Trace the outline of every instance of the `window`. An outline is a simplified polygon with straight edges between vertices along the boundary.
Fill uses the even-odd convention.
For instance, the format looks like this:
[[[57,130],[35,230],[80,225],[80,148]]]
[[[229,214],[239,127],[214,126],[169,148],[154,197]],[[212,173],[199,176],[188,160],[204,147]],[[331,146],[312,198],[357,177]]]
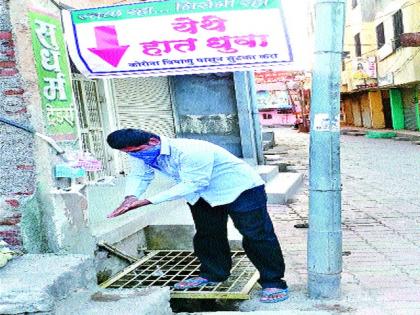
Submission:
[[[353,10],[358,4],[358,1],[356,0],[352,0],[352,6]]]
[[[360,33],[359,33],[354,36],[355,46],[355,53],[357,57],[361,57],[361,48]]]
[[[81,139],[83,151],[91,153],[95,158],[102,162],[102,170],[95,172],[88,172],[88,178],[90,181],[94,181],[104,177],[113,175],[113,167],[109,153],[105,145],[106,124],[104,122],[104,117],[101,105],[99,88],[98,84],[98,80],[93,80],[84,78],[80,75],[74,74],[72,83],[79,116]]]
[[[400,10],[398,10],[393,16],[394,37],[395,48],[397,48],[401,46],[401,44],[400,35],[403,34],[404,31],[403,26],[403,20],[402,11]]]
[[[381,23],[380,24],[376,26],[376,30],[377,44],[377,48],[379,49],[385,44],[385,40],[384,25],[385,24]]]
[[[263,119],[272,119],[272,115],[270,114],[263,114]]]
[[[292,108],[280,108],[282,109],[277,109],[277,114],[292,114],[293,110],[292,112]]]

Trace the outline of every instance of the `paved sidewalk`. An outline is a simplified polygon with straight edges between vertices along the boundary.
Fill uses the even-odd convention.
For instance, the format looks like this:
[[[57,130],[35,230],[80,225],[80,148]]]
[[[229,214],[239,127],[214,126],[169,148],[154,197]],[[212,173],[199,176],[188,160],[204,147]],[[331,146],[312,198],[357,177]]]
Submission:
[[[324,312],[331,314],[420,314],[420,147],[409,142],[403,142],[386,139],[369,139],[364,137],[342,136],[341,157],[343,191],[342,195],[343,249],[342,296],[339,300],[311,300],[307,297],[306,250],[306,239],[307,229],[296,229],[293,224],[306,222],[308,209],[308,160],[309,134],[303,134],[287,128],[275,128],[276,143],[287,150],[286,161],[294,166],[290,168],[305,174],[305,183],[293,202],[285,206],[270,207],[270,211],[284,252],[287,266],[286,276],[291,290],[291,298],[287,301],[273,305],[263,305],[255,299],[242,303],[240,309],[244,311],[259,310],[297,311]]]

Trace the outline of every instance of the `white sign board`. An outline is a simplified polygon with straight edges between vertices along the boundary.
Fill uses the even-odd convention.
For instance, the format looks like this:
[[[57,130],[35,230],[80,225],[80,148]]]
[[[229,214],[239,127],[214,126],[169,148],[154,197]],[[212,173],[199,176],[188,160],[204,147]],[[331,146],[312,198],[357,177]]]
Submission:
[[[66,38],[71,58],[81,73],[88,77],[153,76],[232,71],[263,68],[293,61],[292,54],[279,0],[203,0],[171,1],[147,2],[91,9],[75,10],[63,13]]]
[[[313,129],[314,131],[325,132],[336,132],[340,131],[340,114],[335,117],[331,118],[329,114],[327,113],[319,113],[314,115],[314,123]]]

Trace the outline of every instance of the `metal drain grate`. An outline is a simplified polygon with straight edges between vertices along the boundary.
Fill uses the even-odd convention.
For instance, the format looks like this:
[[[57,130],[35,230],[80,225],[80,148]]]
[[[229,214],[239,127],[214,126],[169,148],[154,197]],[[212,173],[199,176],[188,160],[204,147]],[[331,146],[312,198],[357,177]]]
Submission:
[[[215,286],[207,286],[186,291],[179,291],[172,289],[173,285],[178,282],[190,277],[198,276],[199,270],[199,260],[194,256],[192,251],[159,250],[147,252],[146,256],[129,266],[112,278],[100,285],[102,288],[144,288],[154,286],[162,287],[167,286],[171,286],[171,298],[210,299],[249,299],[249,293],[256,282],[258,278],[258,273],[243,251],[236,251],[232,252],[232,266],[231,275],[228,280]]]

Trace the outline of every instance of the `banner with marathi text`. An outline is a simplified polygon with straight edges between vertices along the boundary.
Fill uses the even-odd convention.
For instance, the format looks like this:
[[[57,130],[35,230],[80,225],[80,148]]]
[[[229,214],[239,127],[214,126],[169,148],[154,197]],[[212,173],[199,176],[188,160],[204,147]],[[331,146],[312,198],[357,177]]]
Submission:
[[[150,76],[233,71],[264,68],[292,61],[292,52],[279,0],[204,0],[170,1],[148,2],[80,10],[64,11],[63,18],[67,43],[72,60],[82,74],[88,77]]]

